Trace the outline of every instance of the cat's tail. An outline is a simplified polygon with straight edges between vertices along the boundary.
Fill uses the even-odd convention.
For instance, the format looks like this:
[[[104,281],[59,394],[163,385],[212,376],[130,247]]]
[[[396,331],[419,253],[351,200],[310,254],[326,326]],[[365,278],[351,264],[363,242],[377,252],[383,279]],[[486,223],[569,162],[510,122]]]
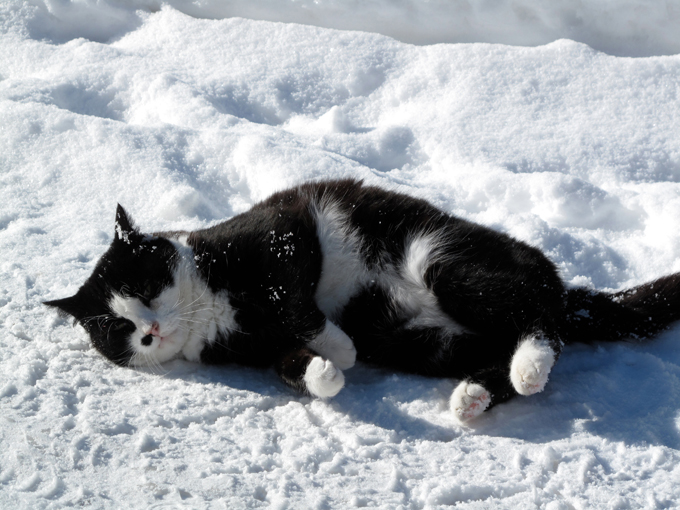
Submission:
[[[559,325],[561,339],[567,344],[578,342],[614,341],[628,339],[645,339],[653,336],[670,326],[674,322],[680,320],[680,273],[676,273],[636,287],[612,294],[579,288],[569,289],[566,296],[566,314],[563,323]]]

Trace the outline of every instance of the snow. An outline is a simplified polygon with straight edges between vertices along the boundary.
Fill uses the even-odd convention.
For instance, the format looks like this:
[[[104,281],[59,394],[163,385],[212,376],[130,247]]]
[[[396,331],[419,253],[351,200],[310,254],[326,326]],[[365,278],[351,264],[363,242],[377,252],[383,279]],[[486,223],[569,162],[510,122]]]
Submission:
[[[333,400],[314,400],[286,390],[271,370],[202,366],[175,360],[158,371],[114,367],[90,349],[85,333],[40,304],[75,292],[113,238],[115,205],[122,203],[144,230],[194,229],[231,217],[276,190],[309,179],[350,176],[426,198],[447,211],[498,228],[541,248],[557,263],[567,283],[619,290],[680,269],[680,2],[499,0],[495,1],[331,0],[202,2],[13,0],[0,4],[0,474],[0,507],[28,509],[79,506],[91,508],[432,508],[577,509],[673,508],[680,499],[680,331],[677,326],[647,344],[574,345],[565,349],[544,392],[493,408],[467,427],[459,426],[446,406],[456,381],[410,376],[360,364],[345,372],[346,386]]]

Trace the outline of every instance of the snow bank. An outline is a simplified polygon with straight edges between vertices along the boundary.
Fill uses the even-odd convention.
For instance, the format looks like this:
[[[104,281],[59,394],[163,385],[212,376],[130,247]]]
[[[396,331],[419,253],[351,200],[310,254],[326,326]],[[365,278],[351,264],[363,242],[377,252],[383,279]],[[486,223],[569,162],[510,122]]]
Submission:
[[[580,42],[561,40],[536,48],[482,44],[408,45],[378,34],[242,19],[198,19],[238,15],[211,1],[160,8],[152,2],[38,2],[0,5],[0,472],[0,508],[58,508],[71,505],[98,508],[352,508],[655,508],[670,507],[680,499],[680,332],[675,328],[646,345],[619,344],[566,349],[543,393],[496,407],[469,428],[458,427],[445,406],[456,381],[419,378],[359,365],[346,373],[347,387],[332,401],[312,400],[290,393],[270,370],[203,367],[176,360],[158,373],[112,367],[89,348],[85,333],[44,308],[40,302],[74,293],[112,239],[115,204],[120,201],[146,230],[199,228],[232,216],[275,190],[308,179],[352,176],[429,199],[443,209],[506,231],[545,250],[569,283],[617,290],[680,269],[680,56],[624,58],[603,54]],[[666,30],[657,6],[635,15],[641,4],[629,2],[620,6],[603,39],[612,54],[677,53],[677,35]],[[432,19],[443,3],[384,2],[352,6],[371,30],[383,32],[400,27],[381,16],[410,14],[409,38],[445,22]],[[232,9],[260,9],[279,21],[304,21],[302,11],[328,23],[333,9],[345,8],[338,20],[349,19],[347,3],[321,1],[284,8],[260,2],[231,2]],[[463,26],[480,42],[493,13],[469,15]],[[606,26],[594,13],[615,4],[585,1],[582,27]],[[477,2],[473,12],[504,13],[521,3]],[[512,22],[506,43],[537,44],[516,39],[522,23]],[[541,11],[548,17],[577,3],[555,2]],[[533,34],[542,34],[543,22],[524,17]],[[638,29],[647,45],[624,45]],[[670,22],[675,19],[674,3],[665,3]]]
[[[613,55],[637,57],[680,53],[680,0],[668,0],[653,2],[642,0],[552,0],[548,2],[536,0],[245,0],[188,2],[184,0],[34,0],[25,21],[35,39],[44,37],[60,42],[80,37],[103,42],[137,28],[142,22],[143,14],[137,11],[156,12],[167,5],[196,18],[221,19],[239,17],[251,19],[303,24],[329,28],[380,33],[404,42],[418,44],[486,42],[525,46],[537,46],[565,38],[585,43],[596,49]]]

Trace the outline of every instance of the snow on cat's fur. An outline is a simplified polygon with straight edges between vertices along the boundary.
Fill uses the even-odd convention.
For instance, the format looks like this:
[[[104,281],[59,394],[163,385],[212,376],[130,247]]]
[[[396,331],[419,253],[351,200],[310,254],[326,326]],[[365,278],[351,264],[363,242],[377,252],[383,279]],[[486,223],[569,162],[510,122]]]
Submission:
[[[680,279],[676,274],[614,295],[564,287],[553,264],[537,250],[506,235],[443,213],[424,201],[350,180],[305,184],[273,195],[247,212],[212,227],[194,232],[166,232],[144,235],[119,205],[114,240],[76,296],[47,303],[74,317],[87,330],[96,349],[120,365],[157,365],[177,356],[213,364],[234,362],[258,366],[274,366],[286,385],[318,397],[333,397],[344,387],[344,371],[358,359],[405,371],[461,379],[450,400],[451,409],[461,422],[474,418],[491,406],[518,394],[529,395],[542,391],[564,343],[650,336],[680,317]]]

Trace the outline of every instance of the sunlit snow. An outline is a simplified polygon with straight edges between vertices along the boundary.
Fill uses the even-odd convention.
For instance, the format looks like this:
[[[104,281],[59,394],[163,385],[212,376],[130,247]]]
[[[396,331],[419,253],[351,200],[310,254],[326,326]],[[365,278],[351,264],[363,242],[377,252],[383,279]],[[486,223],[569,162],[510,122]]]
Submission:
[[[195,229],[230,218],[276,190],[310,179],[352,177],[428,199],[448,212],[497,228],[539,247],[559,266],[566,283],[618,290],[680,269],[680,1],[534,0],[317,0],[196,1],[12,0],[0,4],[0,508],[255,508],[512,509],[673,508],[680,499],[680,332],[677,326],[650,343],[567,347],[544,392],[496,407],[466,428],[456,424],[446,405],[456,381],[410,376],[360,364],[346,373],[346,388],[328,402],[302,397],[283,387],[273,371],[231,366],[218,368],[173,361],[160,372],[114,367],[90,348],[85,333],[40,303],[75,293],[113,237],[115,204],[122,203],[144,230]]]

